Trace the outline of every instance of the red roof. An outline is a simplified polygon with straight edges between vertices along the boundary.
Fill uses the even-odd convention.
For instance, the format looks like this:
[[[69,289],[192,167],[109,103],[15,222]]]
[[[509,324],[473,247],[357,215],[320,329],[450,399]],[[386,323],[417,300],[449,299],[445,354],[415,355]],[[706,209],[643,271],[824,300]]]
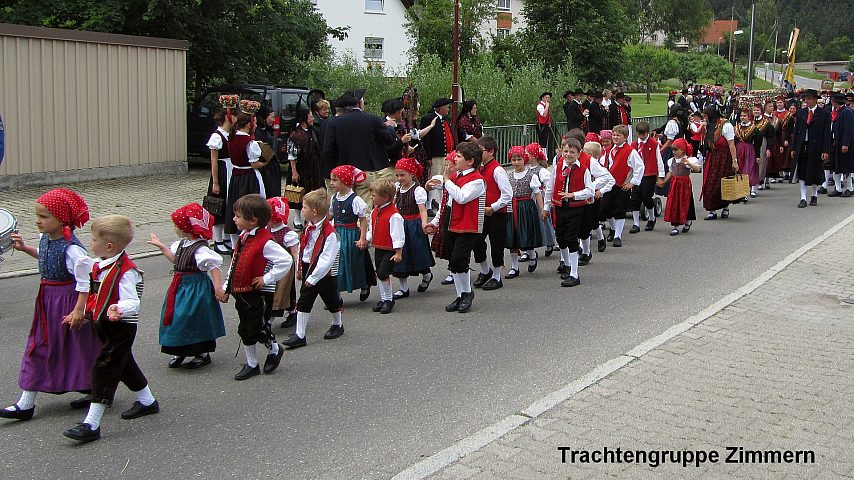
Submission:
[[[704,31],[701,42],[702,45],[714,45],[719,43],[729,36],[730,33],[738,29],[738,20],[714,20]]]

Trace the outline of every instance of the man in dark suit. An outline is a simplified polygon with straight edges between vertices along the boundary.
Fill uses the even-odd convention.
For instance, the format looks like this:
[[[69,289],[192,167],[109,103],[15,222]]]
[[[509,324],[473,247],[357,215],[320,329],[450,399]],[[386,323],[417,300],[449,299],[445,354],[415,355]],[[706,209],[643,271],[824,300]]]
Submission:
[[[854,112],[846,104],[846,97],[841,93],[834,93],[831,98],[832,109],[831,114],[831,128],[833,145],[831,166],[835,188],[834,192],[828,193],[827,197],[851,197],[851,191],[844,186],[850,181],[854,168],[854,151],[851,147],[854,140]]]
[[[583,129],[584,117],[583,111],[584,109],[582,99],[584,92],[582,89],[578,88],[573,91],[568,91],[564,94],[564,98],[568,100],[563,107],[567,123],[567,131],[575,129]]]
[[[626,103],[624,92],[618,92],[615,96],[615,101],[609,107],[609,121],[610,129],[617,125],[622,125],[631,126],[631,121],[630,110]]]
[[[598,133],[601,131],[606,129],[606,123],[608,114],[604,107],[602,106],[603,94],[597,91],[598,92],[593,92],[593,99],[589,107],[588,123],[590,132]]]
[[[817,107],[818,93],[813,89],[807,89],[804,93],[806,106],[797,112],[793,131],[793,147],[791,155],[795,161],[797,177],[799,181],[801,198],[797,208],[806,208],[807,202],[808,186],[811,191],[809,205],[813,206],[817,205],[817,189],[824,181],[823,162],[828,160],[832,149],[831,136],[831,115],[825,109]]]
[[[433,123],[435,118],[435,125],[421,140],[430,163],[429,169],[431,177],[444,175],[445,156],[456,148],[457,140],[448,115],[453,100],[446,98],[438,98],[432,106],[432,111],[423,116],[419,125],[419,129],[424,129]],[[441,200],[441,190],[428,190],[429,199],[428,210],[433,210],[437,209]]]
[[[394,171],[386,151],[397,139],[394,129],[385,123],[377,116],[364,112],[364,89],[355,89],[344,93],[336,102],[337,107],[347,108],[344,113],[328,119],[325,123],[322,151],[323,173],[328,178],[330,170],[337,166],[348,164],[360,169],[366,173],[367,180],[353,186],[356,193],[370,205],[370,185],[373,181],[381,178],[394,179]]]

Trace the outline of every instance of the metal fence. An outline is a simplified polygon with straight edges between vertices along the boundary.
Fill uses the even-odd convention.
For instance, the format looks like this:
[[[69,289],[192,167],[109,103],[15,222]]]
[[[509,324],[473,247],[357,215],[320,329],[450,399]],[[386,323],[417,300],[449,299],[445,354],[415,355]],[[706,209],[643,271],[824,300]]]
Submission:
[[[525,145],[538,141],[537,137],[535,124],[518,125],[484,126],[483,131],[484,135],[494,137],[498,145],[499,152],[507,152],[511,146],[518,145]],[[657,128],[665,124],[668,120],[668,116],[645,116],[632,118],[632,125],[634,126],[641,121],[647,121],[653,129]],[[556,143],[567,131],[566,122],[557,122],[555,126],[556,134]],[[498,159],[504,164],[510,164],[502,153]]]

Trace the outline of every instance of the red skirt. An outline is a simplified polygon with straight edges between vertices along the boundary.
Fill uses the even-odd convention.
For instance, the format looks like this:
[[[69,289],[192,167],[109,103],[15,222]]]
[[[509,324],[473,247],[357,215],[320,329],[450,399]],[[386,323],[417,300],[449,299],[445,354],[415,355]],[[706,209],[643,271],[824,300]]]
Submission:
[[[682,225],[693,218],[689,218],[689,212],[693,210],[693,201],[692,183],[689,176],[676,176],[671,178],[670,183],[670,192],[668,196],[664,213],[664,220],[674,225]]]

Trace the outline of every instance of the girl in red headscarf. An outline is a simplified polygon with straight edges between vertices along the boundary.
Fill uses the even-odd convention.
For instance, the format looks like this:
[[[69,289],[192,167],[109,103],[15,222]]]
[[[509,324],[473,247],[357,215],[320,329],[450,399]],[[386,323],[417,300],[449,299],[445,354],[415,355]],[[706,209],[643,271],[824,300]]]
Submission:
[[[216,339],[226,335],[221,308],[217,300],[225,296],[222,286],[222,257],[207,246],[212,236],[214,217],[197,203],[190,203],[172,212],[172,218],[176,232],[180,238],[168,247],[153,234],[147,243],[160,249],[163,255],[174,264],[173,279],[168,289],[161,316],[159,338],[162,352],[174,356],[168,364],[169,368],[181,367],[186,357],[195,357],[183,366],[189,369],[196,369],[211,363],[210,355],[216,348]]]
[[[300,236],[288,227],[288,222],[290,210],[287,198],[281,197],[273,197],[266,200],[271,209],[271,217],[267,227],[276,242],[288,251],[296,265],[299,258]],[[296,303],[295,270],[293,267],[282,279],[277,282],[273,299],[272,312],[272,317],[283,317],[287,311],[287,317],[281,324],[281,328],[289,328],[295,326],[297,316]]]
[[[525,149],[529,157],[529,167],[535,174],[543,187],[547,185],[552,175],[545,153],[540,145],[537,142],[526,145]],[[545,256],[548,257],[553,253],[556,242],[553,224],[551,218],[541,219],[543,242],[545,246]]]
[[[436,265],[430,249],[430,242],[424,231],[428,224],[427,215],[427,207],[428,193],[418,182],[424,168],[415,158],[401,158],[395,165],[396,177],[398,181],[396,185],[395,206],[404,220],[405,243],[402,252],[402,260],[394,265],[394,276],[399,279],[400,287],[393,295],[394,300],[409,297],[408,277],[421,275],[421,281],[416,289],[419,293],[427,290],[433,278],[431,267]]]
[[[532,272],[536,269],[538,262],[538,255],[534,249],[543,245],[542,224],[543,198],[542,193],[542,185],[538,177],[533,170],[528,167],[528,155],[524,147],[518,146],[512,146],[508,153],[508,158],[514,169],[508,177],[513,192],[511,213],[508,217],[506,243],[505,247],[511,251],[511,268],[504,278],[511,279],[519,276],[519,250],[527,253],[529,258],[528,271]]]
[[[681,231],[686,233],[690,230],[692,223],[696,218],[690,173],[700,171],[701,167],[697,158],[692,156],[692,147],[685,138],[681,138],[673,141],[670,148],[674,156],[668,160],[669,166],[667,175],[657,181],[658,186],[663,187],[669,180],[671,184],[664,214],[664,220],[672,224],[671,237],[679,234],[679,226],[683,226]]]
[[[366,174],[359,169],[350,165],[340,165],[332,170],[330,176],[330,187],[335,192],[330,202],[330,211],[341,246],[340,251],[338,278],[338,292],[360,290],[360,301],[364,301],[370,296],[370,287],[376,284],[376,277],[368,250],[367,233],[370,212],[365,201],[354,192],[353,186],[366,180]]]
[[[20,368],[19,385],[23,392],[18,402],[0,411],[0,418],[30,420],[34,413],[36,392],[59,394],[74,391],[89,393],[92,385],[91,372],[101,346],[92,324],[84,320],[84,310],[89,289],[89,271],[86,251],[73,230],[83,226],[89,219],[88,207],[83,198],[75,192],[67,189],[54,189],[41,196],[36,202],[36,226],[41,234],[38,248],[27,245],[20,234],[12,234],[14,248],[38,259],[41,280],[36,298],[33,319]],[[72,408],[86,408],[90,399],[85,398],[71,403]]]

